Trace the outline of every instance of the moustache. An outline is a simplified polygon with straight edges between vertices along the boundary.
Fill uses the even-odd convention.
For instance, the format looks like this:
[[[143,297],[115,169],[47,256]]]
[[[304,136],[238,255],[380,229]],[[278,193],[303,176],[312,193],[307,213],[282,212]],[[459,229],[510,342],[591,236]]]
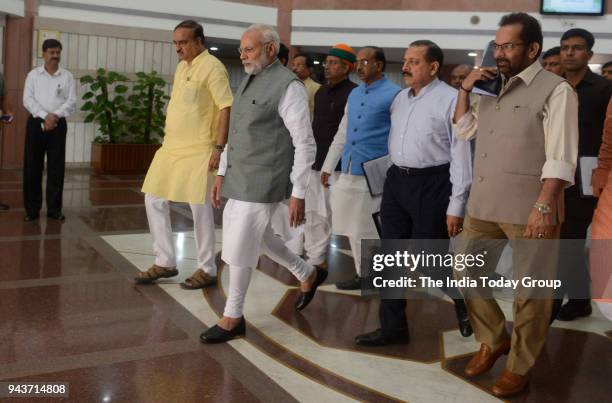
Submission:
[[[496,63],[498,64],[504,62],[502,63],[510,64],[510,61],[508,59],[502,58],[498,58],[500,59],[496,59]]]
[[[402,74],[403,76],[412,77],[412,74],[408,72],[402,72]]]

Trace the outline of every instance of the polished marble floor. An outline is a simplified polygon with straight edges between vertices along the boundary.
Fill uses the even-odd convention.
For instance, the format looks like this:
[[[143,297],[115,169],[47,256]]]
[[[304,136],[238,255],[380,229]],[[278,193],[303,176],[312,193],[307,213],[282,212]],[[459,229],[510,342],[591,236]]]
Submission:
[[[195,248],[189,209],[177,203],[171,209],[181,275],[152,286],[135,286],[130,279],[153,263],[153,253],[140,186],[142,176],[96,175],[86,170],[67,171],[64,198],[66,223],[45,220],[44,216],[37,222],[24,223],[21,195],[21,174],[16,171],[0,171],[0,201],[11,204],[12,209],[0,215],[0,381],[61,381],[70,383],[70,402],[169,402],[236,401],[290,402],[393,401],[426,402],[480,402],[499,401],[486,391],[503,367],[503,358],[489,375],[475,380],[464,379],[462,368],[478,346],[474,339],[461,337],[455,325],[453,306],[445,300],[415,298],[407,305],[412,341],[409,345],[371,349],[357,348],[352,342],[354,335],[377,327],[378,302],[351,292],[337,292],[332,282],[352,276],[354,268],[346,240],[335,236],[329,251],[330,277],[309,308],[298,314],[292,307],[296,297],[296,282],[285,270],[263,256],[253,276],[246,303],[247,336],[224,345],[202,345],[198,338],[200,332],[215,324],[223,308],[229,273],[219,259],[221,285],[207,290],[185,291],[178,284],[195,270]],[[537,363],[529,390],[512,401],[540,402],[609,401],[612,390],[612,342],[604,335],[612,326],[595,307],[593,316],[570,323],[554,322],[545,350]],[[510,318],[511,303],[501,299],[502,307]],[[217,230],[217,248],[219,252],[222,242],[220,225]]]

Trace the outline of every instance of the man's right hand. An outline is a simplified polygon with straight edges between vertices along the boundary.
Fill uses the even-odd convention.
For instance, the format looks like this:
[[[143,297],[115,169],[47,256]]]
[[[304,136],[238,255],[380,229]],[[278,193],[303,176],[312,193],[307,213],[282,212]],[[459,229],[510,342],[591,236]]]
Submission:
[[[329,183],[330,173],[325,172],[321,172],[321,178],[320,176],[321,184],[326,188],[330,186]]]
[[[477,68],[473,69],[463,81],[461,85],[462,88],[467,91],[471,91],[474,87],[475,82],[481,80],[488,81],[494,79],[497,73],[497,67],[484,67],[482,68]]]
[[[224,178],[224,177],[219,175],[215,177],[215,180],[211,190],[211,202],[213,207],[218,209],[221,208],[221,190]]]
[[[54,129],[57,125],[58,118],[55,114],[51,113],[48,113],[45,119],[44,126],[45,131],[49,131]]]

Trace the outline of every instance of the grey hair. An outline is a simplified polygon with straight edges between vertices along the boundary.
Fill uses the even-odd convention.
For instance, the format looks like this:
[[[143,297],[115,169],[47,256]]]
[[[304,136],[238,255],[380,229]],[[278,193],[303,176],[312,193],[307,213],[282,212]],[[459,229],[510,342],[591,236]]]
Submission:
[[[268,25],[264,24],[253,24],[247,28],[245,32],[251,32],[255,31],[261,33],[261,40],[262,44],[267,44],[265,43],[273,42],[275,47],[276,54],[277,56],[280,49],[280,38],[276,30],[272,27]]]

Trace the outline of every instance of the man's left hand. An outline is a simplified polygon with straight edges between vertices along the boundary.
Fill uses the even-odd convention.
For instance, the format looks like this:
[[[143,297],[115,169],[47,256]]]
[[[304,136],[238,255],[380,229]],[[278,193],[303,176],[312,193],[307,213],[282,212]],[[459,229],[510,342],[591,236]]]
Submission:
[[[555,228],[556,226],[554,222],[552,213],[548,213],[544,214],[534,207],[529,216],[527,226],[523,235],[526,238],[532,238],[549,239],[553,237]]]
[[[448,234],[451,238],[459,234],[463,229],[463,224],[464,218],[450,215],[447,215],[447,224]]]
[[[214,149],[211,155],[208,168],[210,172],[217,170],[219,166],[220,162],[221,151],[216,149]]]
[[[305,203],[304,199],[300,199],[292,196],[289,200],[288,206],[290,226],[293,228],[297,227],[302,224],[303,224],[304,220],[305,208]]]

